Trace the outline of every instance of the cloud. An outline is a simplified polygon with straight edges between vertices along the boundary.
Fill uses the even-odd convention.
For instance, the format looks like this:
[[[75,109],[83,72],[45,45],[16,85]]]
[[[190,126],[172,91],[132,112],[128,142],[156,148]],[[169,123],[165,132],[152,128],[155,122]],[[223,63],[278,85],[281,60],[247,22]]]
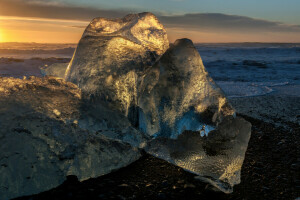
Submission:
[[[175,29],[187,29],[192,31],[213,32],[211,31],[247,33],[270,32],[300,33],[300,25],[291,25],[278,22],[270,21],[242,16],[221,14],[219,13],[196,13],[194,14],[190,14],[171,16],[165,16],[161,14],[157,15],[165,27]],[[39,0],[0,0],[0,12],[2,16],[34,17],[39,18],[61,19],[68,20],[76,20],[89,21],[96,17],[105,17],[112,18],[125,16],[127,14],[131,11],[119,10],[108,10],[96,8],[80,7],[75,7],[77,6],[63,4],[56,1],[46,0],[43,1]],[[74,28],[83,28],[83,26],[75,25]]]
[[[259,31],[266,32],[300,32],[300,25],[290,25],[278,22],[269,21],[260,19],[256,19],[248,17],[242,16],[221,14],[219,13],[199,13],[197,14],[190,14],[174,16],[161,16],[160,19],[165,26],[172,28],[183,28],[196,29],[204,31],[213,31],[220,30],[232,32],[236,31],[240,32],[247,31],[251,31],[255,32]]]
[[[72,25],[74,26],[69,26],[73,28],[85,29],[86,27],[87,26],[82,26]]]
[[[170,0],[168,1],[175,2],[183,2],[187,0]]]
[[[29,17],[46,18],[58,19],[81,20],[86,20],[90,21],[92,19],[96,17],[110,17],[112,18],[117,17],[121,17],[129,13],[127,11],[115,10],[105,10],[94,8],[90,8],[80,7],[62,4],[49,1],[42,1],[34,0],[36,1],[28,0],[0,0],[0,15],[5,16]]]

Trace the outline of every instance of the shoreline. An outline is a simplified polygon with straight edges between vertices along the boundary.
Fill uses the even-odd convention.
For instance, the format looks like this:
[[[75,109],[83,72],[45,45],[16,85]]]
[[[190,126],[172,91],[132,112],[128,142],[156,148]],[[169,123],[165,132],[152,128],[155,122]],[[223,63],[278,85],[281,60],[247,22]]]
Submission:
[[[270,94],[258,96],[239,98],[229,98],[229,101],[236,110],[237,113],[254,118],[255,119],[261,120],[265,122],[273,124],[277,127],[283,127],[287,129],[289,128],[290,124],[295,124],[299,126],[300,124],[300,96],[295,95],[295,96],[288,94],[284,94],[278,90],[277,92]],[[300,88],[298,84],[296,88]]]

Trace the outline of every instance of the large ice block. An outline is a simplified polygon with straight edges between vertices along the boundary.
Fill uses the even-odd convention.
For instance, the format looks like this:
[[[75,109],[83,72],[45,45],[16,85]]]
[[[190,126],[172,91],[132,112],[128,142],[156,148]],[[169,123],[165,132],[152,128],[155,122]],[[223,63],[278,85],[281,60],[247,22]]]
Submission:
[[[235,110],[231,107],[222,91],[211,78],[203,65],[202,60],[198,52],[190,39],[180,39],[175,42],[152,68],[148,70],[142,83],[140,90],[140,94],[138,104],[140,108],[139,113],[139,125],[140,129],[150,135],[161,136],[175,138],[185,130],[198,131],[202,130],[206,133],[214,129],[217,124],[226,116],[235,114]]]
[[[135,107],[137,103],[137,86],[143,73],[154,64],[157,59],[168,49],[169,43],[165,29],[154,15],[150,13],[142,13],[138,14],[131,14],[119,19],[95,18],[88,26],[84,32],[66,72],[65,76],[66,80],[77,84],[82,90],[84,95],[89,98],[104,102],[110,105],[113,109],[118,110],[127,115],[131,107]]]
[[[200,56],[198,52],[191,41],[187,39],[182,39],[176,41],[153,67],[147,72],[142,85],[138,103],[139,107],[139,129],[155,138],[146,146],[146,151],[151,154],[168,161],[198,175],[201,180],[208,182],[222,191],[227,193],[231,192],[234,185],[240,183],[240,173],[251,132],[251,124],[243,119],[235,117],[235,111],[228,102],[222,91],[211,78],[204,67]]]
[[[144,137],[131,130],[129,121],[119,113],[112,113],[104,109],[96,109],[87,105],[82,105],[81,92],[75,85],[56,78],[32,78],[25,80],[0,77],[0,183],[0,199],[4,200],[26,195],[34,194],[48,190],[58,186],[65,180],[67,175],[76,175],[80,181],[100,176],[125,166],[140,158],[137,141],[142,141]],[[99,132],[109,132],[116,135],[115,139],[109,138]],[[96,132],[94,124],[97,124]]]
[[[164,137],[157,138],[152,140],[145,149],[149,153],[155,156],[168,161],[188,171],[199,175],[197,178],[212,185],[225,193],[231,193],[233,190],[233,186],[240,183],[240,178],[241,170],[251,133],[251,124],[242,118],[225,117],[225,118],[216,129],[208,133],[208,136],[201,137],[198,132],[186,131],[184,132],[175,139]]]

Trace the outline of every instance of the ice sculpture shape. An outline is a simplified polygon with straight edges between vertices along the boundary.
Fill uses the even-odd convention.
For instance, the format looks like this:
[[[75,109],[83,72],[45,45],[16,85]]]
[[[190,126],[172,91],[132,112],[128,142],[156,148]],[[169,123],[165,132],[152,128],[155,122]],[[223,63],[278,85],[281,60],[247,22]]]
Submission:
[[[139,115],[140,120],[139,125],[141,130],[151,135],[161,136],[175,138],[185,130],[198,131],[202,129],[207,133],[215,127],[222,120],[224,116],[236,114],[234,110],[227,101],[222,91],[215,83],[204,68],[200,55],[194,46],[191,40],[187,39],[180,39],[175,42],[160,59],[147,73],[142,84],[138,104],[140,108]]]
[[[163,54],[167,49],[169,45],[166,32],[164,28],[153,14],[149,13],[141,13],[139,14],[131,14],[119,19],[115,19],[97,18],[92,21],[85,30],[72,59],[66,71],[66,80],[77,84],[82,90],[85,96],[105,102],[115,109],[120,111],[126,115],[128,114],[130,107],[136,105],[137,101],[137,86],[141,75],[144,71],[152,66],[159,56]]]
[[[187,39],[182,39],[176,41],[153,67],[147,72],[141,88],[141,95],[139,98],[139,127],[144,132],[154,136],[154,138],[145,149],[148,153],[168,161],[198,175],[200,179],[209,183],[226,193],[231,193],[234,185],[240,183],[240,173],[251,132],[251,124],[241,118],[235,118],[235,112],[229,103],[221,90],[210,77],[204,67],[200,56],[198,52],[191,41]],[[202,131],[207,133],[201,135]]]
[[[0,199],[4,200],[45,191],[58,186],[65,180],[67,175],[76,175],[80,181],[106,174],[113,170],[126,166],[139,158],[140,154],[139,150],[132,146],[138,146],[134,139],[135,137],[141,141],[138,131],[134,132],[130,129],[130,122],[123,116],[104,109],[98,109],[87,104],[82,105],[81,92],[75,85],[56,78],[32,78],[25,80],[0,77],[0,178]],[[94,124],[97,124],[97,131],[114,133],[119,138],[110,139],[94,131]],[[126,141],[122,143],[119,139]],[[89,126],[85,126],[87,122]]]

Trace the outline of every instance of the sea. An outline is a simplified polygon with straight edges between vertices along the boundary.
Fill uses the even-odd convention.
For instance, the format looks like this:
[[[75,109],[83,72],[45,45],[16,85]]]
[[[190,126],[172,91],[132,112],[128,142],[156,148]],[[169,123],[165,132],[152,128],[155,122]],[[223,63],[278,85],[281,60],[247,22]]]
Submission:
[[[226,43],[216,44],[200,43],[202,44],[194,44],[199,52],[205,66],[210,75],[223,90],[227,97],[234,98],[267,95],[276,93],[285,95],[300,96],[300,44],[294,43]],[[28,43],[0,43],[0,76],[23,78],[23,76],[42,76],[39,69],[40,67],[58,63],[69,62],[76,47],[76,44],[50,44]]]

